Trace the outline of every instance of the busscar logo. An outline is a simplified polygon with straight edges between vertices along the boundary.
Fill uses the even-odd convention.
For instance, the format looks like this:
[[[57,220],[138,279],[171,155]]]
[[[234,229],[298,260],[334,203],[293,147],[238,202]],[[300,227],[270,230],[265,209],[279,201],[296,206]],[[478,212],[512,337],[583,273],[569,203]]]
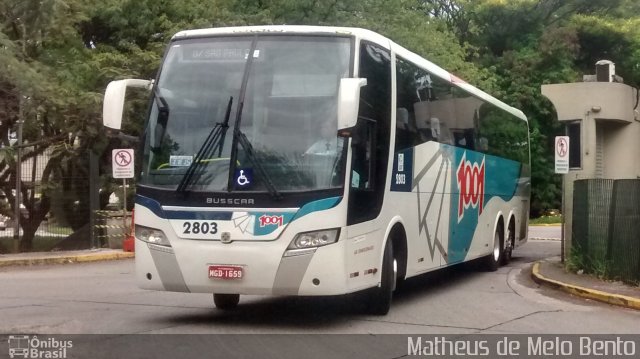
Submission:
[[[469,207],[478,208],[478,216],[482,214],[484,201],[485,177],[485,156],[482,157],[482,161],[480,165],[476,162],[472,163],[466,160],[466,151],[465,151],[458,167],[456,174],[459,193],[458,214],[458,224],[463,219],[464,213]]]
[[[225,198],[211,197],[207,197],[206,199],[206,203],[208,204],[221,205],[254,205],[255,203],[254,199],[250,198]]]
[[[273,225],[282,226],[283,224],[283,216],[281,215],[267,215],[263,214],[263,215],[259,217],[259,219],[260,227],[264,227],[269,225]]]
[[[50,358],[58,358],[62,359],[67,357],[67,349],[72,348],[73,344],[71,340],[58,340],[54,338],[39,339],[37,336],[19,335],[10,335],[8,339],[9,353],[9,358],[27,358],[31,359]]]

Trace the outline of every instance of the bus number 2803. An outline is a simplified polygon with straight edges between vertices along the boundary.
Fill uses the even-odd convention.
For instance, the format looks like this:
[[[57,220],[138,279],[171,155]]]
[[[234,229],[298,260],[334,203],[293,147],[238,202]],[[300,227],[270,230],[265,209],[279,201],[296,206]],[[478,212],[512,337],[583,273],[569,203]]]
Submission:
[[[203,221],[201,222],[195,221],[193,222],[183,222],[183,234],[217,234],[217,222],[209,222]]]

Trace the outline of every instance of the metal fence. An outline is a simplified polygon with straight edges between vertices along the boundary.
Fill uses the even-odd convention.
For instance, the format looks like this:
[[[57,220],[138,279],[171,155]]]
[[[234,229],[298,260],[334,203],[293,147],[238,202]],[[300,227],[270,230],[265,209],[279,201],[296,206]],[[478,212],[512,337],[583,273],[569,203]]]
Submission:
[[[576,181],[574,185],[573,219],[572,234],[572,255],[579,257],[586,270],[595,271],[610,278],[633,282],[640,282],[640,180],[620,180],[590,179]]]
[[[51,152],[45,152],[23,161],[21,168],[20,230],[15,232],[16,216],[15,195],[16,181],[13,175],[5,175],[0,182],[0,253],[6,253],[18,250],[29,251],[71,250],[98,247],[122,248],[122,240],[129,232],[130,220],[124,220],[122,207],[123,187],[121,182],[111,179],[108,173],[100,174],[98,156],[91,154],[77,156],[71,161],[56,164],[55,170],[45,169],[51,158]],[[114,192],[120,201],[113,203],[108,198]],[[25,237],[30,244],[25,246]],[[110,169],[102,168],[103,173]],[[128,192],[132,192],[132,185]]]

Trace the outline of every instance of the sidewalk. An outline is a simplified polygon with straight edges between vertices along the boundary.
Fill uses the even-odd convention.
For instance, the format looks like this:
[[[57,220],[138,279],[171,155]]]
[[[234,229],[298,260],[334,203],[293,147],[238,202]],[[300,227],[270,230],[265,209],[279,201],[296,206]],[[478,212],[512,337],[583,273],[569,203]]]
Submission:
[[[551,286],[574,295],[614,305],[640,310],[640,287],[634,287],[618,282],[614,282],[604,281],[586,274],[580,275],[565,271],[558,256],[535,262],[532,271],[532,277],[537,283]]]
[[[124,259],[134,257],[134,253],[111,249],[92,249],[90,250],[50,252],[35,252],[15,254],[4,254],[0,255],[0,267],[52,264],[58,264],[101,261]]]

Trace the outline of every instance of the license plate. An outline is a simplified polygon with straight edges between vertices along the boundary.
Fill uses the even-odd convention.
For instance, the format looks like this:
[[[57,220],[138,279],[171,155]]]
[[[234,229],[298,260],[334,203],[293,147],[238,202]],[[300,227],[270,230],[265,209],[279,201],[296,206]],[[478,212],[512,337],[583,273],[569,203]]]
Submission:
[[[239,266],[219,265],[211,265],[208,270],[209,274],[208,273],[209,278],[223,279],[228,280],[238,280],[243,278],[243,267]]]

